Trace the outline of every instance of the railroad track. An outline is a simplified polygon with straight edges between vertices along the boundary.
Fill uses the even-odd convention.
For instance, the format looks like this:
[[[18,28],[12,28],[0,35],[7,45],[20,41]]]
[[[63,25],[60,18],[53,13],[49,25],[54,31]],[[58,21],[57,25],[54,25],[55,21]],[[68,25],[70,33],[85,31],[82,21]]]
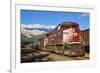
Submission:
[[[57,61],[61,61],[74,60],[88,60],[89,58],[89,54],[87,54],[84,56],[76,57],[72,57],[65,55],[58,54],[56,53],[52,53],[44,51],[40,51],[40,53],[45,54],[43,55],[48,54],[50,55],[46,56],[52,60]]]

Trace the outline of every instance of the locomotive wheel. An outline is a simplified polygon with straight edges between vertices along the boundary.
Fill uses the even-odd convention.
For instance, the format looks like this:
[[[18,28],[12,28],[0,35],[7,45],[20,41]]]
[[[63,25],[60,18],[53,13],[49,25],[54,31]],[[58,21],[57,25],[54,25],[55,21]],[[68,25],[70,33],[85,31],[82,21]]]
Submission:
[[[45,47],[46,51],[53,52],[54,52],[55,46],[56,45],[48,45]]]
[[[59,54],[63,54],[63,46],[61,45],[56,45],[55,52],[55,53]]]
[[[54,52],[58,54],[59,52],[57,45]]]

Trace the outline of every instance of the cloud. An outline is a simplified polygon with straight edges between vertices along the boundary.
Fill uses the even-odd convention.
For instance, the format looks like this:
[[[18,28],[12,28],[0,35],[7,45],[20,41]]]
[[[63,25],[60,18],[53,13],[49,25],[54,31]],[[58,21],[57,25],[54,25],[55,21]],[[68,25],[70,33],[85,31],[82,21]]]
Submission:
[[[85,13],[81,14],[78,18],[82,18],[89,15],[87,14],[89,13]]]
[[[24,28],[44,28],[49,29],[53,29],[57,26],[49,25],[37,24],[31,24],[25,25],[27,24],[21,24],[21,27]]]

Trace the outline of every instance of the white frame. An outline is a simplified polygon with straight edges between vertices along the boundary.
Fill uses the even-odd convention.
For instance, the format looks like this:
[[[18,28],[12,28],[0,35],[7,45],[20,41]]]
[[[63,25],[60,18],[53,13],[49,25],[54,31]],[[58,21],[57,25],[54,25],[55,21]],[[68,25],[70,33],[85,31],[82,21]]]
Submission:
[[[55,6],[49,5],[51,6],[47,5],[38,5],[34,4],[36,5],[32,4],[34,5],[26,4],[17,4],[13,5],[15,7],[12,7],[12,9],[11,13],[12,11],[11,26],[11,38],[12,36],[11,43],[12,41],[11,48],[11,71],[12,73],[17,72],[23,71],[21,72],[28,71],[35,71],[33,72],[40,70],[40,71],[45,70],[61,69],[72,68],[72,67],[76,68],[77,66],[77,68],[82,67],[93,66],[95,65],[95,40],[94,40],[95,36],[94,38],[95,32],[95,28],[94,24],[95,24],[94,20],[95,18],[94,7],[89,6],[91,7],[84,5],[86,6],[82,5],[83,6],[75,5],[65,5],[67,6],[63,5],[65,6],[61,5]],[[93,40],[90,42],[90,48],[93,48],[90,51],[90,60],[73,61],[65,61],[61,62],[63,61],[59,62],[61,61],[56,62],[36,63],[25,63],[21,64],[20,61],[20,49],[17,48],[20,48],[20,11],[19,13],[20,9],[25,9],[38,10],[42,10],[57,11],[64,11],[68,12],[68,11],[72,12],[70,11],[75,12],[89,12],[90,14],[90,30],[91,28],[90,33],[90,40]],[[92,41],[94,41],[94,42],[92,42]]]

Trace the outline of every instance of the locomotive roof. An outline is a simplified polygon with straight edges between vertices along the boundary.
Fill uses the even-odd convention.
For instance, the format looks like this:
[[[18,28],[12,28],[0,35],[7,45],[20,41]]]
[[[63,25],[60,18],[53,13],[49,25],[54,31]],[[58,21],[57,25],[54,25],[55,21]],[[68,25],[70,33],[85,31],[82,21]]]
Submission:
[[[64,25],[63,24],[74,26],[73,25],[79,26],[79,24],[75,22],[64,22],[60,24],[60,25]],[[58,26],[59,26],[59,25],[58,25]]]

